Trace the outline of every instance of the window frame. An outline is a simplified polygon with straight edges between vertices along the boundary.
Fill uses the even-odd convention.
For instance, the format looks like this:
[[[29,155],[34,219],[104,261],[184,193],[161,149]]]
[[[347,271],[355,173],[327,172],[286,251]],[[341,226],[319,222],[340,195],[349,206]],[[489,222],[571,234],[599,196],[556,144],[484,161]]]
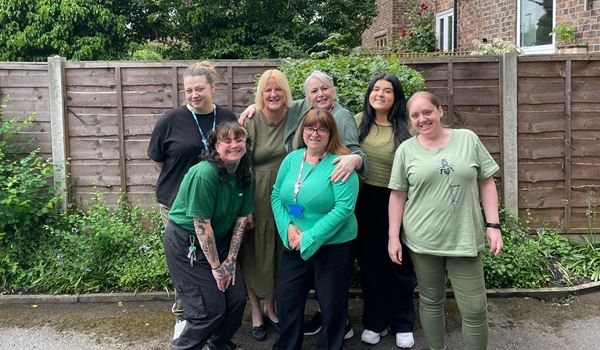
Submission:
[[[454,26],[454,16],[455,16],[453,8],[446,10],[436,13],[435,23],[436,37],[436,43],[441,52],[451,52],[455,50],[456,46],[455,47],[454,37],[455,37],[454,33],[456,29]],[[448,28],[452,28],[452,32],[451,41],[449,47],[447,48],[440,47],[440,28],[440,20],[444,18],[444,34],[448,33]],[[445,40],[445,44],[448,45],[447,40]],[[448,21],[451,17],[452,21]]]
[[[517,46],[519,46],[524,54],[551,54],[555,53],[555,38],[553,34],[552,39],[551,44],[540,45],[534,46],[522,46],[521,39],[521,9],[523,1],[529,1],[527,0],[517,0],[517,15],[516,32],[517,36],[516,38]],[[552,3],[553,10],[552,21],[552,28],[554,28],[556,24],[556,0],[553,0]]]

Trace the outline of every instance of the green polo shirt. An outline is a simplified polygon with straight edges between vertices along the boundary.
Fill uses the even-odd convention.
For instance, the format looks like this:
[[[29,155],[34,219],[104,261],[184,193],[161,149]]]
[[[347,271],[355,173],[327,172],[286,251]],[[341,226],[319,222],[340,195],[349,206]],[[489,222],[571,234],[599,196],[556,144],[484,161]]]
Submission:
[[[211,225],[216,239],[224,237],[235,222],[236,218],[245,216],[253,212],[252,195],[252,185],[243,188],[238,185],[235,174],[230,174],[224,182],[220,180],[216,167],[208,161],[203,161],[189,169],[182,182],[169,214],[169,219],[191,233],[195,232],[193,221],[195,217],[211,220]]]

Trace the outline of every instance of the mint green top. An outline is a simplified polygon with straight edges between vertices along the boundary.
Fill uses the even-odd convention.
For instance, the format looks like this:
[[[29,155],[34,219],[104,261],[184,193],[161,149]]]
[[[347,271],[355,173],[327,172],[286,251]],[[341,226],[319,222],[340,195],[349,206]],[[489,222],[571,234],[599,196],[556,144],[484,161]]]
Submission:
[[[193,234],[195,230],[193,221],[195,217],[206,219],[210,219],[215,238],[218,239],[225,236],[238,217],[242,217],[252,213],[252,185],[242,188],[237,184],[235,174],[230,174],[225,182],[220,180],[216,167],[208,161],[202,161],[189,169],[184,178],[169,213],[170,220]]]
[[[361,141],[360,145],[369,160],[369,167],[367,177],[362,181],[368,185],[387,188],[389,183],[394,156],[394,152],[393,125],[383,126],[376,123],[373,123],[366,137]],[[357,125],[360,125],[363,113],[359,113],[354,116]]]
[[[491,177],[499,168],[476,134],[466,129],[451,129],[450,141],[446,146],[436,149],[424,148],[415,137],[405,141],[398,147],[395,156],[389,186],[392,190],[407,191],[407,200],[405,204],[402,223],[403,229],[403,242],[413,251],[420,254],[429,254],[441,256],[475,256],[483,249],[485,232],[484,223],[480,202],[478,181]]]
[[[346,182],[339,181],[335,183],[330,182],[330,176],[335,166],[332,162],[338,155],[328,154],[315,166],[305,161],[303,172],[304,181],[298,195],[298,204],[303,205],[303,218],[293,217],[288,214],[289,204],[294,202],[294,186],[298,176],[305,148],[290,153],[281,164],[271,197],[271,203],[278,231],[285,248],[290,249],[287,236],[287,231],[290,224],[297,226],[303,233],[301,240],[301,257],[306,261],[318,251],[321,246],[328,244],[339,244],[355,239],[357,234],[357,225],[354,210],[358,194],[358,176],[354,171]]]

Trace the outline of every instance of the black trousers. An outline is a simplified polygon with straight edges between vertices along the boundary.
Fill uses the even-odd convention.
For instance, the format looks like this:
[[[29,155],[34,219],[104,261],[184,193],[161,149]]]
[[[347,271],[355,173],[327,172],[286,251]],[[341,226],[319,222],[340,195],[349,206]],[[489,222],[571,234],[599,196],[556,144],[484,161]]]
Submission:
[[[392,333],[413,331],[415,319],[415,311],[413,299],[413,294],[416,281],[412,262],[407,248],[403,244],[403,265],[398,265],[392,262],[388,254],[388,208],[390,189],[364,184],[360,191],[355,212],[358,221],[357,258],[361,273],[361,281],[364,307],[362,316],[364,328],[376,332],[380,332],[389,327]]]
[[[329,350],[342,349],[348,306],[348,290],[354,257],[354,240],[339,244],[324,245],[307,261],[303,260],[298,251],[285,250],[282,255],[277,286],[277,305],[281,331],[280,336],[274,345],[272,349],[298,350],[302,349],[304,310],[307,296],[313,285],[318,296],[318,300],[323,319],[323,326],[318,343],[318,349]]]
[[[190,239],[190,232],[169,221],[166,227],[164,237],[165,254],[170,275],[183,305],[183,317],[186,321],[186,325],[179,338],[172,341],[171,350],[195,349],[199,350],[203,348],[210,337],[216,345],[224,344],[231,339],[240,326],[246,303],[246,290],[239,264],[236,268],[235,285],[231,285],[223,292],[219,291],[213,277],[211,269],[196,239],[196,251],[197,259],[192,267],[187,256]],[[218,253],[221,261],[225,260],[229,250],[231,235],[227,236],[216,241]]]

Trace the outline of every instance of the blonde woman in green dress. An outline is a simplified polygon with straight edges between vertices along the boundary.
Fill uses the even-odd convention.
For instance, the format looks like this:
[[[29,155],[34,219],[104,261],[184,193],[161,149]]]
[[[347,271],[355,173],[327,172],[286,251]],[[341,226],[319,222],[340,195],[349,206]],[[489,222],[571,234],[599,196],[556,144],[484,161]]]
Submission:
[[[252,220],[254,227],[254,231],[249,233],[241,249],[241,258],[240,262],[244,278],[246,282],[248,295],[252,310],[252,323],[251,336],[258,341],[265,340],[267,335],[265,323],[278,331],[278,319],[274,296],[276,275],[279,264],[279,257],[283,249],[276,228],[270,203],[270,195],[281,163],[287,152],[284,146],[284,131],[287,120],[287,111],[292,101],[289,85],[286,76],[278,70],[272,69],[264,72],[259,80],[256,95],[256,104],[257,110],[255,116],[246,120],[243,124],[248,131],[251,142],[249,150],[252,158],[255,177],[254,190],[254,214]],[[264,308],[260,303],[264,299]]]

